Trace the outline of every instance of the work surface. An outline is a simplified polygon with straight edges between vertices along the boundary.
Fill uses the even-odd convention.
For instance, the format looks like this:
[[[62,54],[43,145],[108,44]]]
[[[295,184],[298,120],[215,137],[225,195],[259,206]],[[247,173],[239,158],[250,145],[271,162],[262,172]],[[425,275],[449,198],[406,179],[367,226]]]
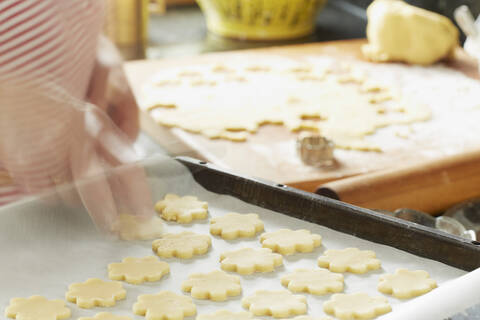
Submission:
[[[476,66],[459,51],[457,58],[446,65],[440,65],[429,68],[411,67],[399,64],[368,64],[362,60],[359,50],[364,41],[358,40],[283,47],[212,54],[173,60],[144,61],[132,62],[126,65],[127,74],[137,97],[141,101],[143,85],[155,75],[171,68],[185,67],[218,62],[228,65],[229,59],[246,59],[250,61],[270,55],[286,57],[294,59],[323,56],[361,65],[371,71],[371,75],[379,80],[399,87],[403,94],[429,106],[432,110],[432,120],[424,123],[417,123],[411,126],[385,128],[378,131],[369,139],[382,145],[383,153],[342,150],[335,151],[339,166],[331,169],[318,169],[303,165],[296,154],[295,145],[296,135],[279,126],[264,126],[245,143],[237,143],[226,141],[212,140],[177,129],[167,129],[155,123],[148,112],[142,112],[142,127],[164,147],[174,154],[192,155],[244,174],[284,183],[306,190],[314,190],[317,185],[323,182],[376,170],[465,152],[480,147],[480,143],[474,138],[480,134],[476,119],[479,119],[480,108],[479,85],[473,78],[478,77]]]

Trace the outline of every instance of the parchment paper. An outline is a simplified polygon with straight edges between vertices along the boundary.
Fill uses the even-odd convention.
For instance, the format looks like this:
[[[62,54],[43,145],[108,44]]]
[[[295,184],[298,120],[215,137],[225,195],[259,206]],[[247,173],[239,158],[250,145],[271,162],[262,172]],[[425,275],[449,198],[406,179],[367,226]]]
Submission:
[[[107,280],[107,265],[129,256],[140,257],[152,255],[151,241],[139,242],[110,241],[98,234],[88,216],[83,210],[68,208],[63,206],[49,207],[38,200],[32,200],[16,205],[11,205],[0,210],[0,307],[3,311],[12,297],[28,297],[37,293],[51,299],[63,299],[69,284],[96,277]],[[397,267],[427,270],[441,288],[448,281],[463,276],[465,272],[438,262],[421,258],[390,247],[370,242],[323,227],[250,205],[232,197],[210,193],[195,183],[188,170],[172,159],[158,158],[145,162],[155,199],[159,200],[168,192],[194,195],[209,203],[209,217],[220,216],[231,211],[243,213],[257,212],[265,223],[266,232],[284,228],[298,229],[303,227],[323,236],[323,245],[310,254],[297,254],[284,258],[284,266],[271,273],[242,276],[243,295],[224,302],[194,300],[197,306],[197,314],[210,313],[219,309],[242,310],[241,299],[252,294],[258,289],[285,290],[280,283],[280,277],[300,267],[317,268],[316,259],[324,250],[351,247],[374,250],[382,263],[382,269],[362,275],[345,274],[345,293],[366,292],[372,295],[381,295],[376,289],[379,276],[384,273],[393,273]],[[128,315],[135,319],[144,319],[133,315],[131,309],[138,295],[153,293],[165,290],[181,293],[180,284],[192,272],[207,272],[220,268],[219,259],[220,252],[245,247],[261,247],[257,237],[250,240],[226,241],[213,236],[212,248],[208,254],[191,260],[165,259],[170,265],[172,273],[160,281],[136,286],[125,284],[128,299],[117,302],[115,307],[83,310],[70,303],[66,303],[72,310],[72,320],[82,316],[91,316],[102,311],[109,311],[121,315]],[[209,224],[207,220],[186,225],[165,223],[166,232],[192,231],[209,235]],[[322,296],[306,295],[308,300],[308,314],[316,316],[323,315],[322,303],[329,299],[330,295]],[[388,297],[393,309],[392,315],[403,310],[405,303],[397,299]]]

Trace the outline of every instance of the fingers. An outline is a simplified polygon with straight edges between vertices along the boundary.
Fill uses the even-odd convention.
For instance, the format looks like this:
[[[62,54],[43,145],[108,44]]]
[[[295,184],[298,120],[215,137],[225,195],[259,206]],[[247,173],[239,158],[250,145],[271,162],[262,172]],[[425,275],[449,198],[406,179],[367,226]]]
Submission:
[[[122,89],[113,90],[110,95],[111,96],[110,103],[108,110],[108,113],[114,122],[127,136],[131,141],[135,141],[140,131],[139,116],[139,109],[135,99],[131,90],[128,86],[123,86]],[[123,77],[124,81],[128,81]]]
[[[87,139],[81,144],[77,144],[72,150],[72,162],[71,160],[72,173],[78,193],[81,199],[95,224],[101,231],[112,232],[112,227],[117,217],[117,210],[114,195],[113,195],[107,178],[105,174],[101,159],[97,155],[94,145]]]
[[[115,169],[110,171],[108,180],[111,182],[112,191],[117,201],[117,210],[120,204],[130,213],[146,219],[153,215],[153,203],[150,189],[144,169],[137,164],[138,157],[128,139],[126,139],[120,131],[106,115],[93,106],[88,106],[85,126],[90,134],[95,140],[97,144],[97,151],[99,156]]]
[[[91,103],[97,106],[102,110],[106,111],[108,107],[107,95],[109,78],[110,72],[110,66],[103,64],[97,60],[94,67],[90,81],[89,88],[87,94],[87,100]]]

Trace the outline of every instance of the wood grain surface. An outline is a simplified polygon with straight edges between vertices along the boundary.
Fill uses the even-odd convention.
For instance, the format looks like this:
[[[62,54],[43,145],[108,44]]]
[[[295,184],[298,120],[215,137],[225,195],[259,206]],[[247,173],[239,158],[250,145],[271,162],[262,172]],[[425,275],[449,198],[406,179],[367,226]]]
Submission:
[[[309,167],[301,163],[295,151],[295,143],[296,135],[279,126],[264,126],[246,142],[238,143],[220,140],[210,140],[200,135],[188,133],[180,129],[169,129],[155,123],[148,113],[142,112],[141,119],[142,128],[173,155],[186,155],[205,160],[238,173],[282,183],[308,191],[313,191],[322,183],[383,169],[390,169],[401,165],[412,164],[422,161],[442,158],[451,152],[446,145],[444,150],[436,150],[435,155],[417,152],[429,145],[430,141],[425,141],[407,150],[397,150],[382,153],[338,150],[338,167],[325,169]],[[273,54],[286,56],[292,58],[308,55],[317,55],[332,56],[347,60],[362,61],[361,48],[365,40],[340,41],[249,50],[208,54],[192,57],[177,59],[138,61],[127,63],[125,69],[130,82],[136,96],[140,98],[142,85],[156,73],[165,68],[194,65],[201,63],[221,61],[228,64],[228,59],[240,55],[254,60],[256,55]],[[476,63],[459,48],[453,60],[445,62],[449,67],[462,72],[469,77],[480,80]],[[458,150],[454,153],[471,152],[471,145],[464,150]]]

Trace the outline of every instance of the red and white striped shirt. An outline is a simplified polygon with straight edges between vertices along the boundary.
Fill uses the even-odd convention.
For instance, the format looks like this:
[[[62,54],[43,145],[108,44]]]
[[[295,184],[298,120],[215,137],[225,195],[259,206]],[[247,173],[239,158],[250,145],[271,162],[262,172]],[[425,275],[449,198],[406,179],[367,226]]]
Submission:
[[[52,105],[39,103],[38,98],[26,90],[20,94],[5,90],[6,84],[35,82],[51,84],[76,99],[84,100],[95,61],[97,41],[103,22],[103,2],[98,0],[0,0],[0,205],[16,200],[26,193],[38,192],[52,185],[52,176],[61,176],[67,174],[68,145],[74,142],[68,133],[71,127],[71,111],[67,107],[59,108]]]

